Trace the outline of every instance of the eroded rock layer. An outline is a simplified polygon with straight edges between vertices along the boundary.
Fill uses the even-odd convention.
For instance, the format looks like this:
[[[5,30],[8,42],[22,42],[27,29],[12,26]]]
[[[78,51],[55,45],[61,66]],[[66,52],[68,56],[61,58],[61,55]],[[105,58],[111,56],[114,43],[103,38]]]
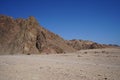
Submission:
[[[13,17],[3,16],[5,15],[0,15],[0,54],[21,54],[19,53],[25,54],[48,53],[55,53],[72,52],[76,50],[66,44],[64,40],[64,39],[53,33],[47,30],[40,26],[36,19],[33,17],[32,16],[27,19],[21,19],[23,18],[15,19],[11,18]]]
[[[98,44],[94,42],[81,40],[65,40],[56,34],[53,33],[47,30],[41,26],[39,24],[36,19],[32,16],[31,16],[27,19],[20,18],[16,19],[13,18],[8,16],[2,15],[0,15],[0,54],[32,54],[49,53],[59,53],[72,52],[83,49],[91,49],[102,48],[109,47],[106,45]]]

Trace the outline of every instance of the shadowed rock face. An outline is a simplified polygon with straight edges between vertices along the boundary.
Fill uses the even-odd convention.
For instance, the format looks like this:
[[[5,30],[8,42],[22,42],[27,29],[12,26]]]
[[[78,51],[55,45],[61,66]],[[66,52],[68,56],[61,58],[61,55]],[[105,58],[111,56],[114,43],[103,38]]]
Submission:
[[[48,53],[56,53],[71,52],[75,51],[72,47],[68,46],[65,42],[64,39],[63,39],[57,35],[47,30],[40,26],[34,17],[32,17],[32,16],[27,19],[21,19],[23,18],[15,19],[11,18],[13,17],[3,16],[5,15],[0,15],[0,54],[26,54],[30,53],[28,54],[45,53],[43,52]]]

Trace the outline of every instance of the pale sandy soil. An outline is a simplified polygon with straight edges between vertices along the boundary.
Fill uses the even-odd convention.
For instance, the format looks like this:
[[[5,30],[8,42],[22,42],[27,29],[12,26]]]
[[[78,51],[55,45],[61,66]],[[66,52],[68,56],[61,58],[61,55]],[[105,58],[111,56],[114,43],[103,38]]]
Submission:
[[[37,55],[1,55],[0,58],[0,80],[120,80],[120,49],[96,49],[92,50],[82,50],[75,53],[61,54]]]

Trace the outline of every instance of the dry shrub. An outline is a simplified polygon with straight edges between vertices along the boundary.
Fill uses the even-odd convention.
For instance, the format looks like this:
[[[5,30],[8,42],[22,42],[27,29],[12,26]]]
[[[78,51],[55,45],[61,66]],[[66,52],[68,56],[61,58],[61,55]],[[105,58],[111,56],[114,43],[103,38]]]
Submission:
[[[86,54],[89,52],[84,52]]]
[[[102,53],[105,53],[107,51],[102,51]]]
[[[29,53],[27,53],[27,55],[32,55]]]
[[[94,53],[100,53],[96,51],[95,51]]]
[[[83,57],[80,55],[76,56],[79,57]]]

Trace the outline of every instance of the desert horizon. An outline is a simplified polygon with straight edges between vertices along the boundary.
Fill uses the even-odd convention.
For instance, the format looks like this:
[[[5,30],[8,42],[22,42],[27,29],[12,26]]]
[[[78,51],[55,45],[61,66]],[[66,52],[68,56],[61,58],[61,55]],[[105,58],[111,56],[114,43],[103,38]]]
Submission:
[[[1,0],[0,3],[0,80],[120,80],[120,0]]]

